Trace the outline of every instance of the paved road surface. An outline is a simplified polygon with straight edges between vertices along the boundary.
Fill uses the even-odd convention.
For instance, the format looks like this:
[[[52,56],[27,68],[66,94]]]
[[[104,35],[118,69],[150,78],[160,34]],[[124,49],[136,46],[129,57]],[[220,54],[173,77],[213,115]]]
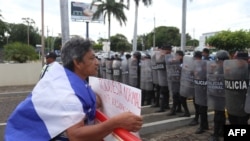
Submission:
[[[186,122],[181,122],[181,121],[180,119],[179,121],[177,116],[173,116],[167,117],[166,115],[169,111],[164,112],[166,113],[155,113],[153,112],[157,109],[155,108],[146,107],[146,109],[143,109],[142,111],[143,116],[151,117],[145,122],[149,123],[151,119],[152,120],[166,120],[176,119],[176,124],[180,124],[179,123],[183,124],[182,126],[174,128],[175,126],[172,125],[174,124],[166,124],[166,126],[174,126],[170,127],[166,130],[162,130],[154,133],[146,134],[141,135],[142,140],[145,141],[207,141],[207,140],[212,132],[213,124],[211,120],[209,124],[210,128],[207,132],[206,132],[202,134],[194,134],[195,130],[199,127],[197,126],[187,126],[187,124],[186,123],[192,120],[191,117],[184,120]],[[0,105],[1,109],[0,114],[0,136],[3,137],[5,125],[4,124],[11,111],[14,109],[17,104],[27,96],[28,92],[32,90],[33,86],[26,86],[22,87],[0,87]],[[10,95],[2,93],[9,93],[14,91],[15,92],[26,91],[26,92],[22,93],[15,93]]]

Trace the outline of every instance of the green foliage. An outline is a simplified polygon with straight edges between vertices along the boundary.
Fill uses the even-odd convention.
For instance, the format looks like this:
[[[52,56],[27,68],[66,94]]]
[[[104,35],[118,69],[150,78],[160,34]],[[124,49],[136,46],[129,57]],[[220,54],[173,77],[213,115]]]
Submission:
[[[179,33],[179,29],[176,27],[175,27],[160,26],[155,28],[155,45],[158,46],[162,45],[163,44],[170,44],[174,46],[180,46],[181,38],[181,34]],[[154,32],[152,29],[152,32],[143,35],[139,35],[137,41],[137,49],[140,50],[142,49],[142,41],[143,39],[144,49],[151,49],[149,48],[153,47]],[[199,42],[197,39],[191,40],[191,36],[188,34],[186,34],[186,45],[189,46],[198,46]]]
[[[111,45],[110,46],[111,50],[116,52],[123,51],[127,51],[131,50],[131,43],[130,45],[127,39],[124,35],[120,34],[116,34],[115,36],[111,36],[110,41],[111,41]]]
[[[61,50],[62,44],[62,38],[60,37],[56,37],[54,41],[54,50]]]
[[[29,46],[25,44],[18,42],[13,42],[15,43],[11,43],[4,46],[4,59],[8,61],[15,61],[20,63],[24,63],[28,61],[29,60],[36,60],[38,59],[38,55],[35,51],[35,49],[31,46]]]
[[[240,30],[232,32],[233,31],[228,30],[226,31],[222,31],[218,33],[213,36],[209,37],[206,41],[209,45],[217,48],[218,49],[223,49],[228,51],[231,52],[242,50],[244,50],[248,48],[250,48],[250,31],[244,30]]]
[[[109,40],[101,37],[97,40],[98,44],[102,44],[105,40],[105,42]]]
[[[6,35],[5,37],[5,32],[7,32],[8,31],[6,23],[2,20],[3,18],[2,14],[1,13],[1,9],[0,12],[0,48],[2,48],[5,43],[6,45],[7,39]]]
[[[93,45],[93,49],[96,51],[101,51],[103,46],[102,44],[98,43]]]
[[[7,27],[5,22],[3,22],[0,18],[0,48],[2,48],[5,43],[6,45],[7,41],[7,37],[5,36],[5,32],[7,32]]]
[[[199,41],[196,39],[188,40],[188,38],[186,44],[187,46],[191,46],[195,47],[199,46]]]
[[[27,29],[28,29],[27,25],[23,24],[8,24],[8,27],[10,31],[9,43],[12,42],[20,42],[28,44],[27,38],[28,40]],[[38,33],[38,28],[33,28],[35,27],[31,26],[29,28],[29,44],[35,47],[36,44],[40,44],[41,42],[41,37]]]
[[[146,50],[150,48],[151,47],[146,46],[146,43],[147,39],[146,35],[139,35],[137,39],[137,50]]]
[[[160,46],[164,44],[170,44],[174,46],[179,46],[180,44],[180,36],[179,29],[176,27],[175,27],[160,26],[155,29],[155,40],[156,46]]]

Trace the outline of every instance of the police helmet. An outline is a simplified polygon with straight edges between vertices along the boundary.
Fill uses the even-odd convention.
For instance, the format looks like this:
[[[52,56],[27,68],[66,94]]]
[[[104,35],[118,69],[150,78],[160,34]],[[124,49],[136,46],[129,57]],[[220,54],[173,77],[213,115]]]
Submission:
[[[215,58],[217,60],[228,60],[230,57],[229,53],[225,50],[220,50],[216,53]]]

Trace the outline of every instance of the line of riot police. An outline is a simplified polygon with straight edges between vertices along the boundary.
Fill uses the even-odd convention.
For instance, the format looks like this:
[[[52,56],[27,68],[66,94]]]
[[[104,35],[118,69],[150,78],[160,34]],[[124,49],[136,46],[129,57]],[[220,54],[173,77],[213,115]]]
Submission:
[[[184,109],[184,116],[190,116],[190,114],[186,103],[186,99],[191,98],[195,99],[194,103],[200,106],[197,110],[197,113],[200,114],[200,127],[195,131],[199,134],[208,129],[207,114],[203,111],[207,112],[207,109],[211,109],[215,111],[214,120],[214,132],[210,139],[215,141],[218,140],[218,136],[223,135],[223,128],[226,123],[226,115],[225,111],[227,111],[228,119],[230,124],[248,124],[250,109],[250,98],[249,75],[248,53],[242,52],[238,52],[235,56],[235,58],[231,58],[226,50],[220,50],[216,53],[215,60],[197,60],[192,56],[181,56],[172,52],[172,48],[171,45],[162,45],[160,48],[152,50],[151,54],[148,54],[141,56],[140,52],[134,52],[131,57],[122,60],[118,58],[109,59],[101,58],[100,61],[100,77],[117,81],[138,88],[142,89],[142,105],[151,105],[155,107],[160,107],[157,112],[163,112],[167,109],[170,109],[169,101],[171,96],[173,100],[171,111],[168,115],[175,115],[175,112],[181,111],[181,104]]]

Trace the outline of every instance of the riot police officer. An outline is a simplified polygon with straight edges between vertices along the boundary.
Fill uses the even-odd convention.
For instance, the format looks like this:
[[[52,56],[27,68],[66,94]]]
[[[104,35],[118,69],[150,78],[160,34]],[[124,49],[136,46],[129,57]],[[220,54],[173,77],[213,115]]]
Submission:
[[[207,111],[208,110],[207,103],[207,79],[206,75],[207,67],[207,60],[202,60],[202,56],[201,52],[197,51],[196,50],[194,57],[195,58],[194,65],[194,86],[195,94],[194,98],[195,104],[198,108],[199,109],[196,109],[200,117],[200,125],[198,129],[197,129],[195,133],[197,134],[201,134],[202,133],[206,130],[208,130],[208,126]]]
[[[181,105],[183,106],[184,110],[184,114],[180,116],[187,117],[191,116],[190,115],[189,110],[187,106],[186,97],[180,96],[180,81],[182,65],[184,53],[183,52],[183,51],[178,50],[180,51],[176,51],[176,55],[171,58],[171,55],[170,57],[166,57],[166,62],[169,62],[167,66],[167,74],[169,83],[169,87],[172,92],[173,105],[170,112],[166,115],[176,115],[176,112],[181,112]]]
[[[129,66],[129,60],[131,56],[131,55],[127,53],[126,55],[125,53],[125,59],[122,60],[121,65],[121,82],[125,84],[129,85],[129,69],[128,64]]]
[[[142,99],[141,104],[142,106],[145,105],[151,105],[152,100],[154,92],[153,94],[153,81],[152,77],[151,60],[151,56],[148,54],[144,55],[146,56],[142,56],[141,63],[140,68],[141,66],[141,71],[140,76],[141,74],[140,81],[140,88],[142,92]],[[146,104],[145,103],[146,101]]]
[[[235,59],[229,60],[224,61],[223,65],[224,69],[225,85],[225,89],[226,107],[228,114],[228,119],[230,124],[237,124],[246,125],[248,124],[249,114],[245,112],[244,108],[245,106],[246,95],[248,87],[249,78],[248,67],[247,58],[248,60],[248,53],[244,52],[237,52],[236,56],[235,54]]]
[[[224,50],[220,50],[216,53],[215,57],[215,61],[209,61],[207,64],[207,89],[208,103],[208,107],[209,107],[214,110],[214,118],[213,122],[214,122],[213,134],[210,136],[209,141],[219,141],[219,136],[224,136],[224,126],[226,123],[225,103],[224,76],[223,68],[223,64],[224,60],[228,60],[230,57],[228,52]]]
[[[152,71],[153,85],[154,95],[153,93],[154,105],[151,106],[154,107],[158,107],[160,106],[159,102],[160,104],[160,88],[158,78],[158,74],[156,60],[156,53],[157,55],[159,51],[158,48],[155,48],[152,53],[151,58],[151,65]]]
[[[113,80],[119,82],[121,82],[121,58],[118,57],[114,58],[114,59],[112,63],[113,76]]]
[[[132,56],[129,60],[129,66],[128,64],[129,72],[129,85],[137,88],[140,88],[140,69],[141,53],[139,51],[135,51],[137,52],[134,52]]]
[[[170,109],[169,102],[169,96],[170,98],[168,85],[167,78],[165,58],[165,55],[170,54],[172,50],[172,46],[168,44],[166,45],[162,45],[160,48],[160,52],[157,53],[156,56],[157,69],[158,73],[158,77],[160,89],[160,101],[161,99],[160,105],[160,109],[155,112],[164,112],[166,108],[167,109]]]

